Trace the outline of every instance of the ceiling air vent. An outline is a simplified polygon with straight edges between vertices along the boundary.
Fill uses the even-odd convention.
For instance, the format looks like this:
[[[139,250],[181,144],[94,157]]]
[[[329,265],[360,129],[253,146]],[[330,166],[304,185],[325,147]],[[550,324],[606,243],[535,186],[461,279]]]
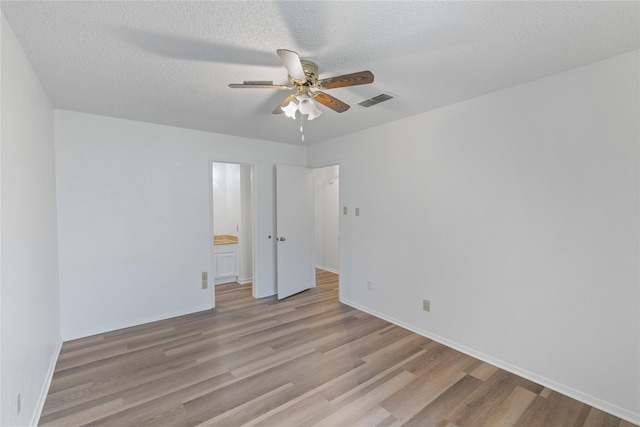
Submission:
[[[372,98],[359,103],[359,105],[363,106],[364,107],[370,107],[393,98],[393,96],[386,94],[382,94]]]

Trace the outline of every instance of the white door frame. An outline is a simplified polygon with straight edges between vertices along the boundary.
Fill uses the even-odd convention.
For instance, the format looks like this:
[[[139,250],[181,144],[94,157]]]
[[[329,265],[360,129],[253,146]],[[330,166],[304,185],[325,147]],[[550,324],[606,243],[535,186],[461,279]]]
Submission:
[[[342,236],[343,223],[342,206],[341,200],[342,198],[341,186],[340,188],[341,179],[338,179],[338,205],[339,209],[338,216],[338,233],[339,237]],[[340,178],[340,171],[341,167],[339,162],[331,162],[327,163],[323,163],[314,165],[308,167],[314,170],[334,166],[338,166],[339,176]],[[342,241],[343,240],[339,239],[338,244],[338,254],[339,272],[342,268],[342,261],[341,257],[342,249]],[[342,297],[342,288],[340,284],[343,275],[339,274],[338,286],[339,298],[340,300]],[[315,251],[315,244],[314,246],[314,253]]]
[[[249,166],[251,169],[251,179],[250,183],[252,210],[251,214],[252,234],[251,248],[252,252],[252,294],[255,298],[257,286],[256,278],[257,252],[257,242],[256,238],[257,222],[256,208],[257,206],[257,197],[255,187],[255,182],[256,164],[252,162],[237,160],[221,159],[209,157],[208,162],[209,208],[209,224],[210,228],[209,239],[210,252],[209,259],[208,287],[210,288],[211,302],[211,306],[215,308],[215,270],[214,253],[215,247],[213,243],[214,236],[213,209],[213,163],[217,163],[236,164],[242,166]]]

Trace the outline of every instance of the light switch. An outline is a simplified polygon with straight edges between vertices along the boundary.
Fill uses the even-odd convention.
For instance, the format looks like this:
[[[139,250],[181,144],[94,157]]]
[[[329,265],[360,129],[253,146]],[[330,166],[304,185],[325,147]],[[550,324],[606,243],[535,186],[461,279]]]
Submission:
[[[343,215],[347,215],[348,210],[346,206],[344,206],[343,209]]]
[[[357,206],[357,208],[355,208],[355,216],[360,216],[360,210]]]

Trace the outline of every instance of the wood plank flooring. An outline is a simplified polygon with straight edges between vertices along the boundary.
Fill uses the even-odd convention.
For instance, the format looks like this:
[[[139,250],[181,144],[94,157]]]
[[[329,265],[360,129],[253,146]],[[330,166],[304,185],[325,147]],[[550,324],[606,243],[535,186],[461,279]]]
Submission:
[[[40,422],[44,426],[285,426],[408,426],[435,427],[492,426],[631,427],[629,423],[399,327],[340,303],[337,298],[337,275],[318,270],[316,288],[281,301],[274,298],[252,299],[250,285],[221,285],[216,288],[217,307],[212,310],[121,330],[64,343]]]

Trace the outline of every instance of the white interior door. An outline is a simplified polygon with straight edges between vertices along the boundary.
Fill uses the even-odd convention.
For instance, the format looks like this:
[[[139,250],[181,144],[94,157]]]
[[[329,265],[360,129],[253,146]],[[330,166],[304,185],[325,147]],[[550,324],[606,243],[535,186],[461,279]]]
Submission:
[[[310,288],[315,287],[315,268],[313,248],[314,232],[314,200],[313,173],[312,169],[282,165],[276,165],[277,235],[277,283],[278,299],[282,299]]]

